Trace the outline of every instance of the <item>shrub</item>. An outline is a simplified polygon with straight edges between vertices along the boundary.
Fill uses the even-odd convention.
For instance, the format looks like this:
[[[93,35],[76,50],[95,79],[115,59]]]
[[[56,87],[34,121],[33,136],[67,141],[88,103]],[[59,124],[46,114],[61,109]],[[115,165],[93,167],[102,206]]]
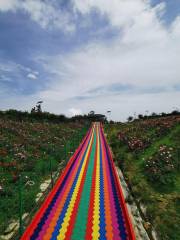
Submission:
[[[161,145],[159,148],[157,153],[150,157],[145,161],[145,168],[147,175],[148,179],[152,182],[156,182],[158,184],[173,184],[174,180],[173,174],[175,171],[175,157],[173,152],[173,148],[169,147],[165,145]]]

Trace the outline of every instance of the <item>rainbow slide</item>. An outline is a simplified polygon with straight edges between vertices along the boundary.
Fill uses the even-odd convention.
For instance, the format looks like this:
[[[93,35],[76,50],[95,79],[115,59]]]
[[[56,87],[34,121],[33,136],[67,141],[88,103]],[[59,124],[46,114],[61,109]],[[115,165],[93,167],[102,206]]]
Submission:
[[[65,169],[57,181],[54,187],[34,217],[32,221],[25,231],[20,240],[71,240],[85,240],[83,239],[92,240],[104,239],[113,240],[134,240],[135,236],[122,191],[110,150],[105,138],[102,126],[98,123],[94,123],[91,128],[74,154],[69,161]]]

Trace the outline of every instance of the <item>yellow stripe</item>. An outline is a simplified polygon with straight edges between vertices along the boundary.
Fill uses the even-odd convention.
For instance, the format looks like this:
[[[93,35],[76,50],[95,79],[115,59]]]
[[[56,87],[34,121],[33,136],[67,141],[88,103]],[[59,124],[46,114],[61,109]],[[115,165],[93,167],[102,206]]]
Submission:
[[[94,126],[92,132],[92,133],[89,146],[88,145],[87,153],[86,153],[84,161],[79,175],[75,188],[70,202],[68,206],[68,208],[66,212],[65,217],[60,230],[59,231],[59,235],[57,237],[58,240],[62,240],[65,239],[65,235],[67,231],[68,225],[69,227],[69,222],[71,217],[74,206],[77,196],[81,182],[84,171],[88,157],[93,138],[94,132]]]
[[[99,225],[100,223],[100,202],[99,198],[100,186],[100,157],[99,136],[99,124],[97,127],[97,158],[96,173],[96,177],[95,194],[94,209],[93,214],[94,212],[93,221],[93,225],[92,229],[93,231],[92,236],[93,240],[95,240],[99,239],[100,235],[99,231],[100,229]]]

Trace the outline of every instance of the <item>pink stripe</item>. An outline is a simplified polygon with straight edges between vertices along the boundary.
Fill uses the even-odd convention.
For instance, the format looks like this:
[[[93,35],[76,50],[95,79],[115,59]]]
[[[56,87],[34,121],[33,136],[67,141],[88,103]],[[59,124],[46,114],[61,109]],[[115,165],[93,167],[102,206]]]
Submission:
[[[45,233],[48,228],[51,221],[55,213],[60,201],[61,201],[61,199],[64,194],[67,184],[70,182],[71,178],[69,177],[67,180],[67,181],[58,197],[50,213],[41,230],[37,239],[38,240],[42,240],[43,237]],[[87,140],[87,142],[84,146],[78,158],[77,158],[75,163],[71,171],[72,171],[71,174],[75,172],[76,170],[77,163],[82,157],[84,153],[90,138],[91,134],[90,134]],[[75,176],[74,177],[75,179]]]
[[[109,193],[111,205],[110,207],[111,211],[112,219],[111,217],[112,222],[113,232],[113,239],[116,240],[121,240],[120,233],[119,228],[118,230],[119,225],[117,220],[117,216],[116,211],[114,197],[113,193],[112,188],[110,177],[110,168],[109,170],[107,155],[104,143],[102,136],[102,132],[101,134],[101,136],[102,150],[103,150],[105,154],[104,153],[105,159],[104,159],[106,170],[107,176]]]

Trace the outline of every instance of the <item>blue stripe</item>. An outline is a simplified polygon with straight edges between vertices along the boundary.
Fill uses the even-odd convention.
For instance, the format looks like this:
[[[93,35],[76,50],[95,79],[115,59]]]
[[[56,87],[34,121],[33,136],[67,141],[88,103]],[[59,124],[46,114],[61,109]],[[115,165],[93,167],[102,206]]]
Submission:
[[[102,134],[106,150],[107,160],[108,158],[108,163],[110,171],[110,175],[112,186],[113,193],[115,202],[116,210],[118,218],[117,220],[118,220],[119,229],[120,233],[120,238],[121,236],[122,240],[127,240],[128,238],[126,231],[126,228],[124,219],[122,211],[120,202],[118,198],[118,192],[117,194],[115,179],[113,173],[112,166],[110,160],[109,152],[108,149],[106,141],[105,143],[105,138],[103,134]]]
[[[104,199],[104,182],[103,171],[102,160],[103,162],[102,155],[102,146],[100,143],[100,238],[98,239],[102,240],[106,240],[106,231],[105,227],[106,225],[105,220],[105,216]]]
[[[66,175],[64,179],[58,189],[51,202],[48,207],[47,207],[45,212],[41,219],[37,225],[37,226],[32,235],[30,238],[30,240],[36,240],[39,234],[39,233],[41,230],[53,207],[56,202],[56,201],[64,186],[65,185],[68,178],[74,165],[80,154],[82,149],[83,148],[90,133],[89,133],[86,138],[86,139],[82,145],[82,146],[79,150],[79,151],[76,156]]]
[[[75,189],[76,184],[81,170],[88,148],[88,147],[90,143],[90,139],[89,142],[87,146],[86,150],[83,156],[75,178],[70,191],[68,195],[62,210],[61,214],[60,214],[54,230],[52,235],[51,240],[56,240],[58,235],[59,235],[59,231],[63,222],[66,212],[68,208],[68,206],[72,197],[73,193]]]

